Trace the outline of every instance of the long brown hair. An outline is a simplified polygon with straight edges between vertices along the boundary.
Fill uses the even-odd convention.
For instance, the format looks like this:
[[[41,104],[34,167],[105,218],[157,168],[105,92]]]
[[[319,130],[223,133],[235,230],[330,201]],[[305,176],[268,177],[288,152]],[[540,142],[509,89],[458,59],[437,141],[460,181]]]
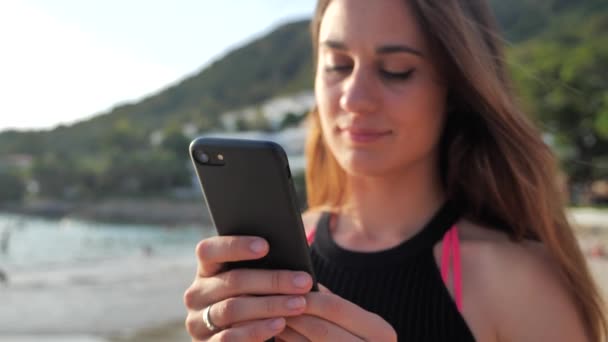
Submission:
[[[557,263],[578,305],[590,336],[596,342],[606,335],[608,327],[604,313],[604,304],[565,214],[564,203],[557,180],[558,170],[556,161],[550,149],[543,141],[540,133],[518,107],[512,92],[495,18],[485,0],[409,0],[408,4],[418,19],[449,88],[447,119],[440,147],[440,163],[443,183],[447,198],[464,206],[465,217],[469,220],[505,231],[513,240],[520,241],[527,238],[540,240]],[[307,164],[306,177],[309,208],[337,208],[345,201],[346,174],[327,147],[322,135],[318,112],[315,107],[309,115],[310,124],[306,150]],[[321,21],[330,0],[319,0],[311,26],[315,63],[317,63],[317,46]]]

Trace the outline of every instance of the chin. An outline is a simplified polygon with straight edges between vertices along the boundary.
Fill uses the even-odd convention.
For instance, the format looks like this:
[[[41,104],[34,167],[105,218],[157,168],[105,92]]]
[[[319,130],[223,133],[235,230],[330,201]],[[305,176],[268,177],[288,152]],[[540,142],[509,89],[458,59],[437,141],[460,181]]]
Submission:
[[[380,154],[367,151],[345,151],[337,158],[340,165],[348,175],[359,177],[379,177],[387,175],[394,169],[389,160]]]

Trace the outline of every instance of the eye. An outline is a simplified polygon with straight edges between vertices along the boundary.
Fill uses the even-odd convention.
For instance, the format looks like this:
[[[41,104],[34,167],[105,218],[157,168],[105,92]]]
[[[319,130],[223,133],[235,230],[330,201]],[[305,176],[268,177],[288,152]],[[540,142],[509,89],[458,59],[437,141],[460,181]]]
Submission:
[[[339,74],[347,73],[351,71],[353,67],[350,65],[344,64],[346,65],[329,65],[325,67],[325,71],[329,73],[341,73]]]
[[[415,70],[414,68],[413,68],[406,71],[400,72],[389,71],[382,69],[380,71],[380,75],[381,73],[382,77],[388,80],[405,80],[411,77]]]
[[[354,66],[354,62],[352,58],[344,53],[333,51],[328,51],[323,54],[323,63],[325,72],[332,74],[347,74],[351,72]]]

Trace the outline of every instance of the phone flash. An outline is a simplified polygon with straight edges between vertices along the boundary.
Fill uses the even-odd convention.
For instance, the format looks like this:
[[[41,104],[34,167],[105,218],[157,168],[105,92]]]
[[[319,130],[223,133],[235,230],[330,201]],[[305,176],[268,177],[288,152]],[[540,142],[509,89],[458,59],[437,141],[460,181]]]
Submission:
[[[218,154],[217,157],[220,161],[223,161],[224,160],[224,156],[222,154]]]

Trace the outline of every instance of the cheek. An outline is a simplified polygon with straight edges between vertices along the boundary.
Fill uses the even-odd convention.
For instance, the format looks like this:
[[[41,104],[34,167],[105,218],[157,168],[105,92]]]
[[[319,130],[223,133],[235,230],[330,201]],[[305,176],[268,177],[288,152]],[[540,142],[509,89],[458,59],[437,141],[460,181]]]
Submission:
[[[397,130],[406,130],[410,133],[416,133],[433,136],[433,132],[439,131],[442,128],[445,111],[446,91],[443,86],[426,82],[421,82],[421,84],[414,84],[408,89],[403,92],[391,94],[386,100],[390,107],[391,118]]]
[[[339,102],[339,86],[335,84],[330,84],[320,76],[317,76],[315,80],[315,95],[318,106],[326,108],[332,112],[334,112]]]
[[[328,133],[331,132],[333,125],[333,120],[339,111],[339,93],[335,86],[327,85],[324,81],[317,78],[315,82],[315,96],[320,118],[320,120],[324,136],[328,139]]]
[[[337,95],[335,91],[332,92],[331,88],[326,86],[319,87],[315,87],[315,93],[322,137],[330,153],[334,156],[340,166],[345,167],[343,158],[345,154],[344,146],[343,145],[338,137],[336,126],[336,118],[339,114],[339,95]]]
[[[393,153],[395,164],[407,164],[417,160],[426,159],[435,153],[442,134],[445,117],[445,110],[446,90],[440,85],[421,82],[421,84],[414,84],[400,94],[394,94],[385,98],[387,106],[390,106],[389,117],[390,122],[395,132],[395,137]]]

